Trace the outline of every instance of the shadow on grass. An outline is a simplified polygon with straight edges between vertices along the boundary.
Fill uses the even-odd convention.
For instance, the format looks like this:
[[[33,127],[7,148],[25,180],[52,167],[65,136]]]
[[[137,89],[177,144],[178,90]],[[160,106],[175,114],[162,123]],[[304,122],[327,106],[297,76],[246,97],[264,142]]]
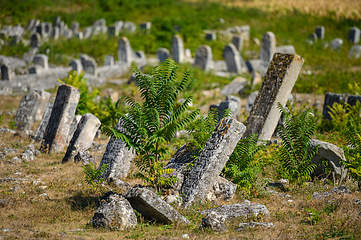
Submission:
[[[79,192],[78,192],[73,196],[66,199],[66,202],[71,205],[72,210],[75,211],[80,211],[78,210],[84,211],[82,210],[96,209],[100,206],[101,198],[100,196],[96,195],[91,195],[90,193],[81,191]]]

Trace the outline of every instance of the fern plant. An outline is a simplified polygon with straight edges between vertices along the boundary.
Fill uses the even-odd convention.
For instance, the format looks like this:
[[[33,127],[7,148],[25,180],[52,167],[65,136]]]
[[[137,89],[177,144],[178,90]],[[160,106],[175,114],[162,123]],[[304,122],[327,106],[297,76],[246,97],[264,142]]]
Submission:
[[[127,114],[119,114],[122,125],[122,129],[118,130],[113,127],[103,127],[103,132],[107,135],[120,139],[126,143],[129,148],[133,148],[136,152],[138,157],[135,163],[139,169],[138,176],[155,187],[158,188],[162,179],[159,177],[161,164],[170,148],[168,144],[178,130],[183,129],[199,115],[199,110],[187,112],[188,106],[192,101],[192,96],[190,96],[180,105],[177,104],[177,96],[186,89],[190,82],[191,78],[190,71],[186,71],[178,85],[176,80],[177,72],[177,67],[173,60],[168,59],[165,64],[163,69],[155,67],[149,75],[144,75],[135,67],[136,80],[143,102],[136,102],[133,98],[125,97],[126,101],[130,106]]]
[[[313,156],[318,152],[318,146],[314,147],[310,152],[310,142],[316,130],[316,124],[314,120],[314,116],[310,109],[306,109],[303,113],[291,115],[279,102],[278,107],[284,117],[284,126],[278,128],[278,134],[282,140],[282,145],[279,151],[279,155],[281,163],[288,173],[290,177],[290,181],[300,184],[303,182],[311,179],[311,175],[317,166],[311,162]]]
[[[112,100],[108,95],[107,98],[101,98],[99,103],[94,108],[92,113],[100,120],[103,126],[105,125],[108,126],[112,126],[116,125],[119,119],[119,113],[125,113],[126,111],[126,107],[122,100],[120,98],[118,101],[114,102]]]
[[[92,190],[94,190],[98,189],[99,184],[106,180],[103,178],[101,178],[101,176],[106,170],[108,166],[107,164],[102,165],[99,169],[92,163],[91,162],[88,164],[83,166],[83,168],[85,175],[85,182],[89,185]]]

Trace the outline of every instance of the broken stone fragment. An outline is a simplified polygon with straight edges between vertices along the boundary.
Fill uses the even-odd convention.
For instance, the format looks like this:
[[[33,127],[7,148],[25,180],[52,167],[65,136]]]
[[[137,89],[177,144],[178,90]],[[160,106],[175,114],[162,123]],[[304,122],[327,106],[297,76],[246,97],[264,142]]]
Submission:
[[[210,212],[207,216],[203,218],[200,227],[200,229],[210,228],[212,231],[225,232],[227,231],[225,223],[225,218],[222,216],[218,215],[214,212]]]

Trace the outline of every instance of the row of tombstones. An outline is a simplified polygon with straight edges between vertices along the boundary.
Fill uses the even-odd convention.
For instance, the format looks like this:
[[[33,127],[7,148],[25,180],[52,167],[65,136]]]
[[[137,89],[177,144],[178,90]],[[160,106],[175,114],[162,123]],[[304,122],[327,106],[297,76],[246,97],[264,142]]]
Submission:
[[[355,44],[359,43],[361,35],[361,32],[359,28],[355,27],[351,27],[349,30],[348,34],[347,41],[352,43]],[[315,42],[317,42],[317,39],[319,39],[323,40],[325,35],[325,27],[323,26],[316,26],[315,28],[315,32],[311,34],[310,33],[309,39]]]

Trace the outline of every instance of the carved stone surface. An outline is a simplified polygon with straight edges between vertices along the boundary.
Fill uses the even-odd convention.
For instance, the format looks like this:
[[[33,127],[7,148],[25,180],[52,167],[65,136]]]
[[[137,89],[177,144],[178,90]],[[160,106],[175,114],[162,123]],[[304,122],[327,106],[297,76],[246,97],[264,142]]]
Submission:
[[[208,71],[210,70],[213,59],[212,51],[211,47],[210,47],[206,45],[201,45],[197,50],[195,54],[195,58],[193,66],[198,66],[202,69],[206,71]]]
[[[171,50],[173,59],[175,62],[180,63],[184,62],[184,57],[185,59],[184,52],[184,47],[182,38],[178,35],[175,35],[172,39],[172,45],[171,43],[172,48]]]
[[[326,92],[325,94],[325,98],[323,108],[323,118],[325,119],[332,120],[332,119],[329,113],[331,111],[330,108],[331,107],[332,107],[335,102],[340,103],[346,103],[348,99],[349,95],[348,93],[346,94],[342,94]]]
[[[118,61],[120,61],[126,64],[126,65],[130,65],[132,61],[132,49],[129,41],[127,37],[123,37],[119,39],[118,44]]]
[[[45,91],[41,91],[39,92],[41,97],[40,102],[37,113],[35,119],[35,121],[39,121],[42,120],[42,117],[45,111],[49,101],[50,97],[50,93]]]
[[[41,121],[34,135],[34,139],[37,141],[42,141],[42,140],[44,137],[47,126],[50,118],[53,107],[54,101],[55,101],[55,97],[51,99],[50,99],[43,114]]]
[[[91,113],[87,113],[82,116],[82,117],[72,138],[68,147],[65,155],[62,161],[63,162],[72,161],[77,154],[81,151],[83,152],[89,149],[91,146],[96,133],[101,124],[100,120],[92,114]]]
[[[183,200],[183,207],[188,207],[192,205],[196,199],[203,200],[214,184],[216,179],[225,165],[238,142],[246,129],[244,125],[231,118],[223,118],[206,143],[204,148],[197,159],[192,169],[183,183],[181,191],[184,195]]]
[[[75,115],[70,125],[69,132],[67,139],[67,144],[69,143],[73,136],[82,117],[81,115]]]
[[[271,61],[276,50],[276,38],[274,33],[272,32],[267,32],[263,35],[261,49],[260,54],[260,58],[262,62],[266,65],[268,65]]]
[[[230,42],[225,48],[223,52],[223,56],[226,62],[228,72],[240,73],[242,70],[242,69],[244,66],[243,60],[235,46],[231,43]]]
[[[159,61],[159,62],[163,62],[166,61],[167,58],[170,58],[170,53],[168,49],[164,48],[160,48],[159,50],[158,48],[156,55],[157,53],[157,57]]]
[[[66,144],[69,132],[70,124],[74,117],[77,105],[79,101],[80,96],[80,92],[77,88],[67,85],[61,85],[58,89],[52,112],[49,121],[44,139],[41,148],[44,151],[54,152],[58,152],[62,151]]]
[[[322,26],[316,26],[315,31],[315,32],[317,36],[317,38],[322,39],[324,39],[325,32],[325,28]]]
[[[277,106],[278,102],[284,107],[296,81],[304,61],[304,59],[295,54],[287,54],[275,53],[266,74],[265,79],[262,84],[251,111],[250,114],[245,123],[247,130],[243,136],[246,137],[253,133],[258,135],[260,140],[269,140],[274,132],[281,114]]]

